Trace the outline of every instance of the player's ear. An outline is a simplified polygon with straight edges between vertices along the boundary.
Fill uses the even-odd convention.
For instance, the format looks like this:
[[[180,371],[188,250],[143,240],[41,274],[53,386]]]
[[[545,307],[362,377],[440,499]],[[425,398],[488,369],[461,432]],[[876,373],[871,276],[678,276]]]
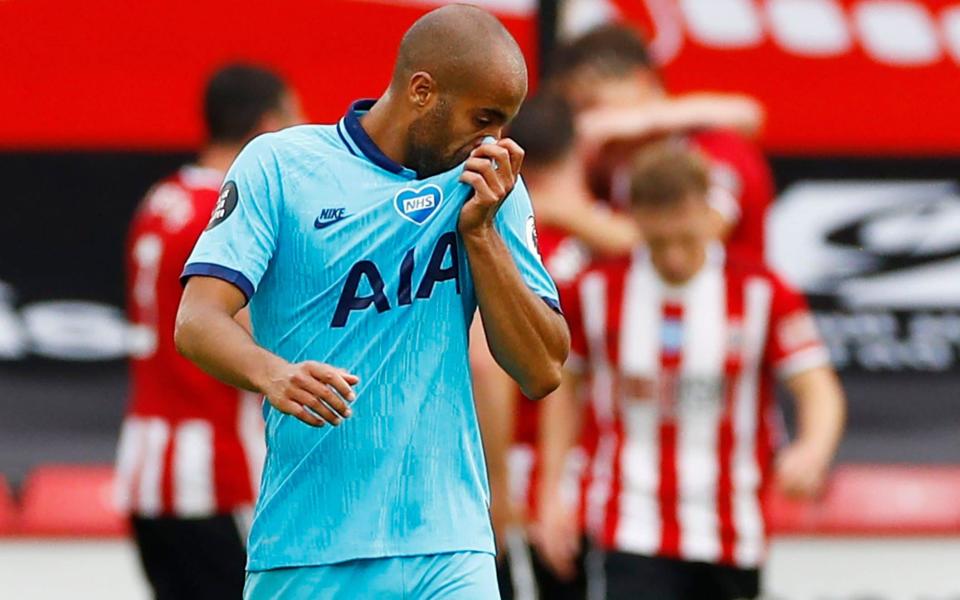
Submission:
[[[436,82],[430,74],[422,71],[414,73],[411,77],[408,88],[408,95],[410,100],[416,108],[421,110],[429,108],[433,103],[438,95],[438,91]]]

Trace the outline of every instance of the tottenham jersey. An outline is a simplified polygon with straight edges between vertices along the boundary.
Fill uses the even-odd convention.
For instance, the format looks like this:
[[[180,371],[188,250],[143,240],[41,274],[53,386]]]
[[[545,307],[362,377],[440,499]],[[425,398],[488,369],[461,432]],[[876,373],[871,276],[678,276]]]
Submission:
[[[385,156],[363,130],[359,118],[373,103],[361,100],[337,125],[296,127],[257,138],[244,149],[228,173],[211,220],[184,269],[184,276],[213,276],[233,283],[248,297],[256,343],[289,361],[317,360],[349,370],[360,378],[352,416],[339,427],[313,428],[265,404],[267,457],[248,548],[250,570],[334,563],[353,559],[463,551],[493,552],[485,468],[472,395],[467,355],[468,329],[477,305],[467,255],[457,231],[459,212],[473,190],[458,180],[464,166],[424,179]],[[530,199],[521,180],[499,209],[496,225],[529,289],[557,308],[557,291],[538,256]]]

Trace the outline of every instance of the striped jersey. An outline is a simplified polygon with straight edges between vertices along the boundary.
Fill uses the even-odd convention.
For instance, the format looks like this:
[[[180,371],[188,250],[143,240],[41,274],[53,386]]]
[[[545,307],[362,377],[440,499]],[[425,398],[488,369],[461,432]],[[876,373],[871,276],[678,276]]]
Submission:
[[[138,209],[130,229],[126,253],[128,315],[135,331],[136,351],[132,359],[130,397],[118,448],[116,492],[119,507],[125,512],[147,517],[168,516],[195,518],[252,509],[264,457],[263,422],[257,397],[221,383],[178,354],[173,339],[175,319],[182,291],[178,277],[218,198],[223,172],[188,165],[151,188]]]
[[[631,257],[590,267],[563,300],[572,335],[572,368],[582,371],[589,383],[589,403],[599,435],[590,446],[581,502],[587,529],[604,547],[626,552],[748,567],[757,566],[763,559],[765,537],[761,501],[779,431],[773,392],[776,377],[785,378],[829,363],[804,299],[766,269],[750,261],[728,260],[719,245],[711,247],[706,265],[687,283],[677,288],[660,280],[645,250],[636,251]]]

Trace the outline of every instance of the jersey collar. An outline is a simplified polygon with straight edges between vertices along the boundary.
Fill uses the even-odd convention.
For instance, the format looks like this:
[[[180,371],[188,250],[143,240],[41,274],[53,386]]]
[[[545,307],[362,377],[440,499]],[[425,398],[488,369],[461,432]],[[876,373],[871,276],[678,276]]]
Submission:
[[[719,269],[723,269],[726,263],[726,250],[722,243],[714,241],[709,243],[706,249],[706,259],[704,264],[696,274],[684,284],[678,285],[671,284],[662,279],[653,264],[648,249],[644,246],[639,247],[632,252],[632,265],[640,265],[654,273],[655,279],[661,287],[665,296],[670,299],[677,299],[682,298],[685,291],[706,273]]]
[[[360,122],[360,117],[371,109],[376,100],[372,99],[362,99],[354,102],[338,125],[338,132],[352,154],[360,153],[369,160],[381,168],[389,172],[412,180],[417,177],[416,172],[396,162],[388,157],[381,151],[363,128]]]

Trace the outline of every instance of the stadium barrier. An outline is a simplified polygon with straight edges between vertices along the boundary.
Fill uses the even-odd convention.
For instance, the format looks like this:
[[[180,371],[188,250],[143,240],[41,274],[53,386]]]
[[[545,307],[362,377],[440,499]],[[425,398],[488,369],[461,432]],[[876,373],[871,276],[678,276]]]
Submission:
[[[4,477],[0,474],[0,535],[11,533],[15,525],[16,513],[12,492],[8,483]]]
[[[960,467],[889,465],[841,465],[834,472],[822,496],[814,501],[794,501],[772,491],[766,501],[767,522],[772,536],[852,536],[875,537],[904,536],[960,536]],[[105,465],[44,465],[33,470],[24,483],[19,508],[5,479],[0,475],[0,535],[109,538],[126,536],[128,527],[125,517],[113,506],[113,467]]]
[[[41,537],[112,538],[126,536],[128,531],[127,520],[113,506],[113,467],[106,466],[49,465],[36,468],[28,477],[24,484],[20,509],[12,531],[18,536]]]

